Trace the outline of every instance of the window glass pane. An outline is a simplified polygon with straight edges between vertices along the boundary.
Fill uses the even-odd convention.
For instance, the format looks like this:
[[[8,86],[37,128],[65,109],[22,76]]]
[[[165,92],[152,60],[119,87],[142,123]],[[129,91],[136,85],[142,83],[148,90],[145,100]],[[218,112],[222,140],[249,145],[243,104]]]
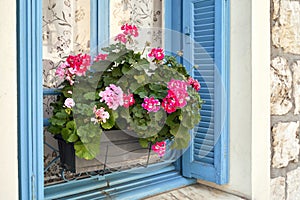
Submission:
[[[44,87],[57,87],[60,81],[54,76],[56,67],[70,54],[84,53],[88,53],[90,48],[90,0],[49,0],[44,2],[43,7],[43,57],[44,79]]]
[[[71,54],[86,53],[90,53],[90,34],[91,30],[90,25],[90,0],[48,0],[43,2],[43,83],[44,89],[59,88],[62,81],[55,74],[57,67]],[[121,32],[120,27],[126,23],[136,25],[140,30],[141,36],[136,38],[142,47],[146,41],[150,41],[152,47],[162,47],[162,0],[110,0],[109,14],[109,20],[110,34],[109,38],[113,38]],[[60,172],[59,159],[53,162],[58,154],[54,149],[58,149],[57,142],[49,132],[44,128],[44,164],[46,169],[44,175],[46,186],[55,183],[63,182]],[[49,118],[52,114],[51,102],[55,101],[57,95],[44,95],[44,118]],[[69,172],[65,174],[67,179],[70,179],[75,175]],[[139,164],[145,161],[144,157],[141,162],[138,160],[134,160],[135,165]],[[122,164],[126,167],[133,164],[127,161]],[[155,162],[159,159],[153,156]],[[54,164],[48,166],[52,161]]]
[[[162,35],[161,31],[162,23],[162,0],[110,0],[110,37],[113,37],[120,33],[120,27],[125,23],[137,25],[136,26],[141,29],[145,29],[147,33],[141,37],[137,38],[140,40],[142,38],[152,43],[151,47],[152,46],[162,46]],[[158,28],[151,29],[156,26]]]
[[[69,54],[89,53],[90,49],[90,0],[43,0],[42,20],[43,22],[42,26],[43,40],[43,83],[44,89],[55,88],[59,87],[62,80],[55,76],[55,71],[59,64],[64,61]],[[57,142],[45,127],[44,130],[44,163],[45,169],[53,160],[59,154],[51,148],[58,149]],[[44,179],[45,185],[52,183],[52,182],[61,180],[60,174],[59,159],[51,165],[49,165],[49,169],[44,171]],[[52,108],[49,104],[56,100],[56,95],[44,95],[43,101],[44,109],[44,118],[49,118],[52,114]]]

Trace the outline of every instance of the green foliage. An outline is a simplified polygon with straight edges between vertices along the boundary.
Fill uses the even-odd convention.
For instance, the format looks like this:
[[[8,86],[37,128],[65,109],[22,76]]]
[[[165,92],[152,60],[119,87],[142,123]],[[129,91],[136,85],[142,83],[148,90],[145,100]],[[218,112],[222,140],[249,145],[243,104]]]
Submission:
[[[76,156],[89,160],[94,158],[99,152],[99,148],[102,129],[106,130],[117,129],[129,129],[135,132],[139,137],[140,145],[145,148],[158,141],[169,140],[173,140],[172,148],[181,149],[188,147],[190,139],[190,135],[189,131],[200,122],[200,112],[202,101],[198,93],[191,87],[188,88],[189,99],[186,106],[170,114],[166,113],[162,108],[157,112],[148,113],[141,105],[145,97],[153,97],[161,100],[167,96],[167,84],[171,79],[186,80],[189,76],[184,66],[177,62],[176,58],[172,56],[165,56],[164,62],[151,63],[140,53],[126,48],[125,44],[117,43],[102,49],[108,54],[107,59],[92,63],[89,71],[86,72],[86,76],[76,77],[75,84],[71,86],[67,80],[62,85],[61,93],[55,102],[50,104],[53,108],[53,115],[50,119],[50,125],[48,129],[52,134],[61,134],[63,139],[67,142],[74,144]],[[120,107],[116,110],[109,109],[106,104],[100,101],[99,93],[112,83],[120,87],[126,93],[132,93],[136,103],[128,108]],[[90,119],[94,117],[93,109],[95,105],[98,107],[104,107],[111,117],[104,122],[100,122],[95,124]],[[75,107],[71,108],[65,108],[64,101],[68,98],[73,98],[76,103]]]
[[[94,159],[99,152],[100,138],[95,138],[95,139],[94,143],[86,143],[86,144],[80,141],[79,141],[74,144],[75,154],[77,157],[82,158],[87,160],[91,160]]]

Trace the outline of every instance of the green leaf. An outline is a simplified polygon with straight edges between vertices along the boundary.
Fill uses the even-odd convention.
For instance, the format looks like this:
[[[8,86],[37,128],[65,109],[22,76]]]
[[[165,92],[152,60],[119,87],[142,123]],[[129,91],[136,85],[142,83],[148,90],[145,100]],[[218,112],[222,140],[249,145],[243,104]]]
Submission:
[[[89,143],[93,141],[97,136],[101,136],[102,132],[102,129],[98,126],[94,124],[90,123],[87,124],[83,125],[81,125],[77,130],[77,134],[82,142],[85,143]]]
[[[95,114],[93,114],[94,103],[88,104],[81,103],[77,103],[76,105],[76,109],[73,110],[73,113],[76,115],[83,115],[91,117]]]
[[[63,126],[66,122],[66,120],[64,119],[58,119],[54,117],[53,117],[49,119],[49,121],[52,125]]]
[[[65,85],[63,89],[61,91],[66,98],[71,98],[72,96],[73,95],[69,93],[69,91],[73,91],[73,86],[67,85]]]
[[[115,121],[114,118],[113,120],[111,116],[107,121],[106,119],[106,123],[101,122],[101,124],[102,128],[106,129],[110,129],[115,125]]]
[[[147,91],[142,91],[137,94],[141,97],[139,98],[144,98],[148,96],[148,95]]]
[[[143,74],[141,75],[135,75],[134,78],[138,81],[136,82],[140,84],[143,83],[145,80],[145,75]]]
[[[61,110],[61,111],[55,114],[55,118],[56,117],[59,119],[65,119],[69,116],[68,115],[65,111],[66,110]]]
[[[112,76],[115,77],[119,77],[123,75],[121,69],[118,67],[114,67],[112,71]]]
[[[110,115],[109,119],[107,119],[105,123],[101,122],[101,124],[102,128],[107,129],[111,129],[115,124],[115,118],[119,115],[115,112],[111,112],[113,111],[109,109],[106,109],[107,112],[109,112],[109,117]]]
[[[147,148],[149,144],[148,140],[144,138],[140,138],[139,140],[139,144],[140,144],[142,148]]]
[[[171,149],[183,149],[188,147],[190,139],[190,135],[188,129],[186,128],[181,127],[178,133],[175,137],[173,142],[171,146]]]
[[[129,71],[130,71],[131,67],[126,63],[124,63],[124,65],[122,67],[122,73],[125,74]]]
[[[90,92],[86,93],[83,95],[86,100],[95,100],[96,96],[95,97],[95,92]]]
[[[62,138],[66,141],[68,141],[69,136],[72,134],[72,131],[66,128],[63,128],[61,132]]]
[[[69,136],[67,139],[67,141],[72,143],[77,141],[79,139],[77,135],[77,134],[74,133],[70,135]]]
[[[73,130],[77,129],[76,128],[76,125],[74,121],[70,121],[66,124],[66,128]]]
[[[55,126],[51,125],[48,127],[48,131],[53,134],[60,134],[61,132],[61,127],[59,126]]]
[[[103,85],[107,86],[111,84],[115,84],[118,80],[118,78],[116,78],[109,76],[107,76],[103,78],[105,84]]]
[[[168,116],[166,121],[167,122],[165,123],[171,127],[175,124],[176,124],[175,118],[180,115],[181,110],[180,112],[180,110],[176,110],[176,111],[172,113],[169,115]]]
[[[170,133],[175,136],[177,135],[179,130],[180,124],[175,124],[171,127],[170,128]]]
[[[99,139],[99,143],[97,143],[85,144],[79,141],[74,144],[75,154],[77,157],[82,158],[87,160],[91,160],[95,158],[98,153],[100,148],[99,147],[100,140]]]

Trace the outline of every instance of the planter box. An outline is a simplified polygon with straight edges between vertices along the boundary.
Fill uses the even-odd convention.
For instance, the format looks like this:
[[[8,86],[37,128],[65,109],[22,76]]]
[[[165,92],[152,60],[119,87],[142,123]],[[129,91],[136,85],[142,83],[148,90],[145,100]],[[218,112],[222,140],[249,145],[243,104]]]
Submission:
[[[128,133],[118,130],[111,131],[106,131],[102,133],[100,147],[100,153],[95,159],[91,160],[87,160],[79,158],[75,155],[75,151],[72,143],[67,143],[62,139],[61,135],[56,135],[55,137],[57,140],[59,149],[61,166],[65,169],[74,173],[88,172],[93,171],[109,169],[127,169],[134,165],[147,165],[150,161],[150,163],[157,162],[160,158],[154,153],[149,153],[149,149],[142,148],[139,143],[137,138],[132,136],[133,133],[126,134]]]

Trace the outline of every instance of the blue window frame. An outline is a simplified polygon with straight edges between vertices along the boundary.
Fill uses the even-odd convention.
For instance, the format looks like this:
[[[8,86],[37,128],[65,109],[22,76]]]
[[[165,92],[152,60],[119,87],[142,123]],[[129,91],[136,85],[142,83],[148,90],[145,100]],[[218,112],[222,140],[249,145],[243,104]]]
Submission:
[[[42,50],[41,45],[41,19],[42,21],[41,15],[42,9],[41,5],[42,1],[21,1],[17,1],[17,28],[18,32],[17,36],[18,52],[18,106],[18,139],[19,181],[19,193],[20,199],[43,199],[43,163],[39,161],[43,160],[43,137],[42,133],[43,129],[42,82],[42,65],[41,54]]]
[[[93,197],[104,198],[103,193],[108,193],[115,197],[126,199],[139,198],[196,182],[195,179],[185,179],[179,171],[180,163],[175,166],[171,165],[159,169],[154,173],[146,173],[134,176],[127,173],[118,173],[103,177],[66,184],[62,187],[50,187],[44,193],[43,176],[43,114],[42,61],[41,35],[42,25],[42,1],[18,0],[17,8],[18,18],[17,26],[18,30],[18,100],[19,106],[18,137],[19,181],[20,199],[37,199],[65,197],[70,198],[89,199]],[[228,179],[228,103],[228,63],[228,14],[228,0],[190,0],[186,1],[180,0],[165,0],[165,27],[180,32],[186,31],[186,25],[190,26],[190,30],[194,30],[193,19],[193,15],[187,15],[183,12],[188,11],[192,12],[202,10],[191,5],[212,3],[216,12],[215,19],[215,48],[214,58],[217,65],[223,85],[222,95],[218,97],[219,93],[214,92],[215,102],[219,98],[221,104],[215,104],[214,115],[207,116],[202,112],[203,118],[215,122],[215,129],[220,131],[220,137],[214,134],[215,145],[213,149],[214,164],[204,162],[198,159],[201,154],[195,154],[195,144],[183,155],[182,171],[184,176],[200,178],[218,183],[226,183]],[[100,9],[109,5],[108,0],[102,1],[91,0],[91,23],[98,25],[92,27],[91,46],[108,38],[109,32],[108,22],[109,18],[107,9]],[[173,43],[171,38],[166,39],[166,45],[172,45],[170,49],[175,50],[181,49],[185,41]],[[101,192],[98,188],[106,185],[109,178],[111,187]],[[200,82],[202,81],[202,91],[206,91],[205,81],[198,77]],[[210,129],[205,129],[203,134],[206,139],[206,135]],[[214,84],[215,91],[219,91],[218,84]],[[193,74],[196,79],[198,74],[194,69]],[[196,139],[201,132],[194,132]],[[196,36],[194,32],[186,33],[192,36]],[[164,187],[157,187],[158,181]],[[224,127],[221,122],[224,116]],[[219,45],[217,41],[222,41]]]

